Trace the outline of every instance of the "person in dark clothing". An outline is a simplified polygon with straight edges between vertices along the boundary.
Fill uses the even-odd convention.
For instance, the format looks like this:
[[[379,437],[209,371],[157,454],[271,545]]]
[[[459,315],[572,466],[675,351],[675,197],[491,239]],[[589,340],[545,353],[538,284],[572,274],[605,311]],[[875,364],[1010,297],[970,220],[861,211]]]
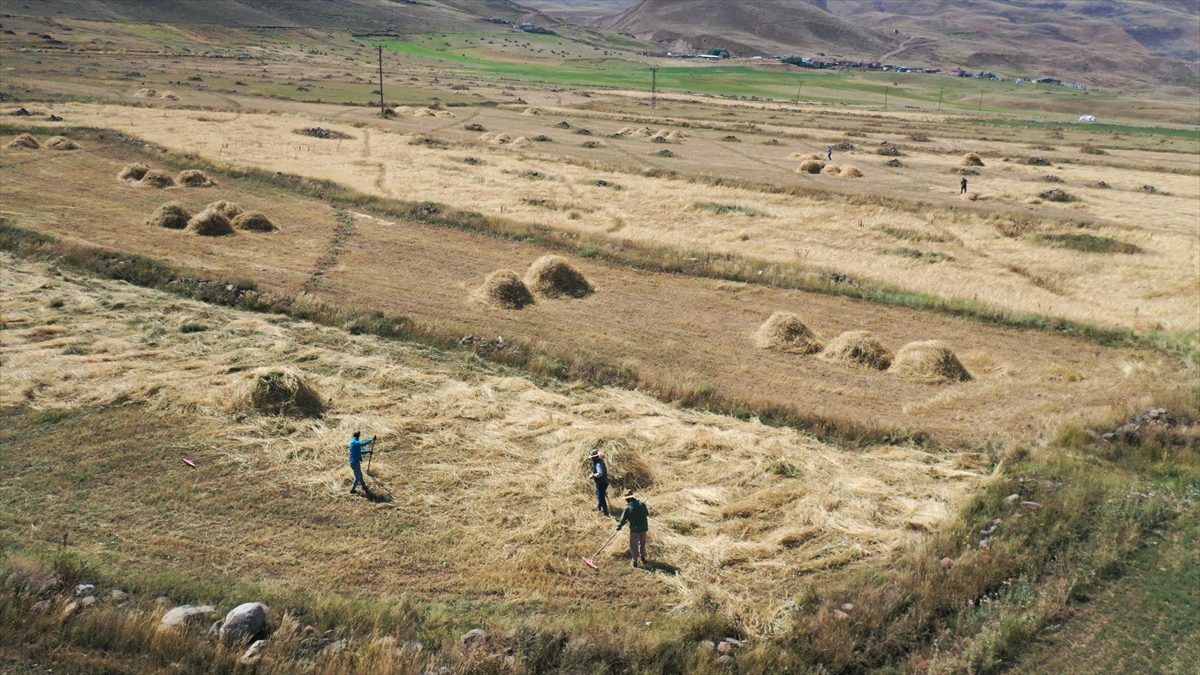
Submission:
[[[369,493],[369,490],[363,478],[361,467],[362,456],[370,453],[373,451],[362,449],[372,445],[375,441],[375,437],[367,441],[362,441],[360,437],[362,433],[355,431],[349,445],[349,463],[354,475],[354,481],[349,491],[353,494],[358,486],[362,485],[364,493]]]
[[[832,160],[832,154],[833,146],[828,146],[827,149],[827,158],[828,160]]]
[[[967,194],[968,184],[967,178],[963,177],[960,182],[960,194]]]
[[[624,495],[627,505],[623,512],[617,528],[618,532],[628,522],[630,526],[630,553],[633,567],[637,567],[639,557],[643,564],[647,564],[646,550],[648,535],[648,510],[646,504],[637,498],[631,490],[626,490]]]
[[[595,482],[598,511],[605,516],[609,516],[609,511],[607,503],[607,492],[609,481],[606,463],[601,456],[598,449],[593,449],[589,456],[592,462],[592,469],[591,478]]]

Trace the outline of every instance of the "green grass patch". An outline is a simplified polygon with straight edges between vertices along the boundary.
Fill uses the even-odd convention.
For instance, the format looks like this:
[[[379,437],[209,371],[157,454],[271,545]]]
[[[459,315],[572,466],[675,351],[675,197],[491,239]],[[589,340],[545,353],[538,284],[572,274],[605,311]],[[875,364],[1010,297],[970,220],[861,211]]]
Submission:
[[[750,207],[738,205],[709,202],[697,202],[693,205],[693,209],[713,212],[718,215],[742,215],[752,217],[773,217],[769,213]]]
[[[1067,249],[1089,253],[1137,254],[1142,252],[1141,248],[1135,245],[1108,237],[1094,235],[1086,233],[1065,233],[1061,234],[1041,234],[1033,238],[1034,242],[1044,246]]]
[[[919,260],[930,263],[949,261],[953,261],[954,257],[948,254],[937,252],[928,252],[917,249],[906,247],[893,247],[895,248],[884,249],[883,253],[887,254]]]
[[[1092,133],[1121,133],[1155,135],[1166,136],[1191,140],[1200,140],[1200,129],[1185,129],[1169,127],[1149,127],[1130,125],[1097,123],[1085,124],[1077,124],[1058,122],[1045,122],[1028,120],[990,119],[968,120],[973,124],[995,126],[1031,128],[1060,129],[1068,128],[1072,131],[1078,131]]]

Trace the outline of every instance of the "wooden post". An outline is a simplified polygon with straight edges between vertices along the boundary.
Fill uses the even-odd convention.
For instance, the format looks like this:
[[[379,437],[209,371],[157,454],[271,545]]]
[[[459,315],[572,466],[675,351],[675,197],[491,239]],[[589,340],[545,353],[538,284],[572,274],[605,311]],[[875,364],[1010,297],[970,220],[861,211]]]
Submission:
[[[800,102],[801,92],[803,81],[798,78],[798,84],[796,98],[796,102],[797,106]]]
[[[978,110],[979,111],[983,110],[982,109],[983,96],[983,92],[981,91],[979,99]]]
[[[383,48],[381,44],[378,48],[379,89],[380,97],[379,96],[380,113],[381,117],[386,117],[386,111],[384,94],[382,55]]]
[[[652,77],[651,102],[652,109],[656,107],[656,76],[659,69],[658,67],[651,67]]]
[[[944,91],[944,87],[939,88],[939,98],[937,110],[940,112],[942,108],[942,102]]]

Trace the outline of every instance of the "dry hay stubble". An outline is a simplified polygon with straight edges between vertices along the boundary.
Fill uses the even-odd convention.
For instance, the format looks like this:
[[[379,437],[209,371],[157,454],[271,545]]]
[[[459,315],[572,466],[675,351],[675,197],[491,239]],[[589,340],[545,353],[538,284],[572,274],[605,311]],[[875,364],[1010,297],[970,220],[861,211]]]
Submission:
[[[899,349],[896,354],[888,371],[910,381],[930,383],[949,383],[970,381],[972,377],[953,352],[942,342],[935,340],[908,343]]]
[[[582,274],[565,259],[556,255],[546,255],[535,261],[529,268],[524,279],[525,284],[533,293],[546,298],[559,298],[563,297],[582,298],[594,293],[595,289]]]
[[[518,310],[535,303],[534,297],[519,275],[515,271],[503,269],[490,273],[485,279],[484,283],[474,292],[473,297],[477,302],[489,306],[512,310]]]
[[[892,363],[893,355],[881,342],[868,331],[847,331],[830,340],[819,356],[823,360],[836,363],[885,371]]]
[[[191,232],[200,236],[225,236],[234,234],[234,230],[228,218],[211,204],[202,211],[189,220],[186,229]]]
[[[761,349],[770,349],[790,353],[805,355],[820,351],[822,345],[819,339],[802,321],[798,315],[788,312],[776,311],[758,328],[754,335],[755,345]]]
[[[175,202],[171,202],[162,205],[157,209],[147,222],[148,225],[170,229],[180,230],[186,228],[192,217],[190,213],[179,204]]]

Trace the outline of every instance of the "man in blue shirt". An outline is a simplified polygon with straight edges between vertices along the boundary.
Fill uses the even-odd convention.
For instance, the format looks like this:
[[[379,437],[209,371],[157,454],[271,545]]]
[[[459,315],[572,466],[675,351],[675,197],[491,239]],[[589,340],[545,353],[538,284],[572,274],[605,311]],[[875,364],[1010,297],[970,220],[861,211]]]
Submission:
[[[354,475],[354,480],[350,492],[353,494],[358,486],[362,485],[364,493],[369,494],[369,490],[363,478],[361,467],[362,456],[370,453],[373,451],[362,449],[375,443],[375,437],[367,441],[360,440],[360,431],[355,431],[349,445],[349,463]]]
[[[609,512],[606,497],[609,482],[606,464],[600,454],[599,449],[593,449],[589,456],[592,462],[592,472],[591,477],[595,483],[597,500],[597,508],[604,516],[608,516]]]

